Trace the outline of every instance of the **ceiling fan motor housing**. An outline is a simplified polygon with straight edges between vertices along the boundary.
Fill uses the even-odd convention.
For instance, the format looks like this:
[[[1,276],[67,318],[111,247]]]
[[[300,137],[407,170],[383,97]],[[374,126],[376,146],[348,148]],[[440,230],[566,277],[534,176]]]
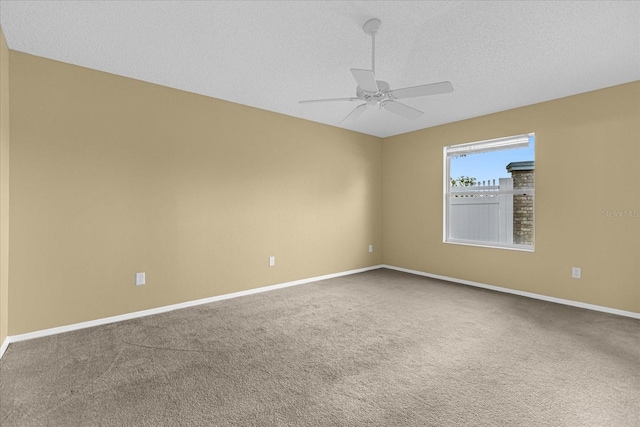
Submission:
[[[389,83],[380,80],[376,80],[377,85],[379,90],[376,92],[372,92],[363,90],[360,86],[357,86],[356,91],[356,97],[364,101],[376,100],[376,102],[380,102],[386,99],[392,99],[389,93],[390,89]]]

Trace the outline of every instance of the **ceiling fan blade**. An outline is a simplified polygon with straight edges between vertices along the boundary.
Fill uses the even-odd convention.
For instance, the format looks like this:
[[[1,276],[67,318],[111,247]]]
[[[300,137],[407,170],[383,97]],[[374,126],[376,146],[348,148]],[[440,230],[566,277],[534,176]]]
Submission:
[[[324,99],[306,100],[298,101],[300,104],[313,103],[327,102],[342,101],[358,101],[359,99],[360,98],[351,97],[349,98],[340,98]]]
[[[351,71],[360,88],[365,91],[370,92],[378,92],[379,89],[375,79],[373,71],[369,70],[357,69],[351,69]]]
[[[340,123],[340,124],[354,121],[355,120],[362,115],[363,112],[367,109],[368,105],[366,103],[358,106],[347,115]]]
[[[392,90],[388,93],[395,99],[399,99],[431,95],[441,94],[453,92],[453,85],[448,81],[418,86],[403,88]]]
[[[417,118],[421,116],[423,112],[402,103],[393,101],[390,101],[383,104],[384,109],[401,116],[412,120]]]

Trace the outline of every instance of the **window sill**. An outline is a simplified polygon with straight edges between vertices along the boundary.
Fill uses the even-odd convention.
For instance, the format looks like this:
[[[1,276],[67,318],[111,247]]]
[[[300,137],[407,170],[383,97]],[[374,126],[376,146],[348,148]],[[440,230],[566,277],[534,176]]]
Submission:
[[[535,252],[535,246],[529,245],[508,244],[504,244],[489,242],[484,242],[461,240],[450,239],[448,240],[444,240],[443,243],[450,244],[490,248],[511,250],[527,252]]]

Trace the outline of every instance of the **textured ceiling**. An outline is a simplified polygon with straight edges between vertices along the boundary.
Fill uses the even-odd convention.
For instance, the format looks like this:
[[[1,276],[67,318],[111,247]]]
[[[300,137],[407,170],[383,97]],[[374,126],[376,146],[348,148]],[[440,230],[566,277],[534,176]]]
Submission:
[[[371,107],[354,123],[342,127],[368,134],[384,137],[637,80],[640,80],[640,1],[500,1],[492,2],[448,1],[431,2],[325,1],[320,2],[180,1],[0,1],[0,22],[10,49],[70,63],[335,126],[347,115],[358,103],[298,104],[298,100],[354,96],[356,85],[349,68],[371,68],[371,38],[362,31],[362,24],[372,17],[379,18],[383,24],[376,38],[376,78],[391,83],[391,89],[449,80],[454,85],[454,93],[402,100],[407,104],[426,113],[413,121]]]

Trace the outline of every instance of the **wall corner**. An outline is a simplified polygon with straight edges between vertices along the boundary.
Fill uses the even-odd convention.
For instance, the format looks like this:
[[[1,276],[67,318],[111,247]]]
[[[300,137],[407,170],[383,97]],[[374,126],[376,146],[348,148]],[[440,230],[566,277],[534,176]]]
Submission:
[[[9,51],[7,43],[1,28],[0,29],[0,343],[5,343],[8,335],[8,302],[9,292],[8,288],[9,212],[9,150],[10,146],[9,93]]]

